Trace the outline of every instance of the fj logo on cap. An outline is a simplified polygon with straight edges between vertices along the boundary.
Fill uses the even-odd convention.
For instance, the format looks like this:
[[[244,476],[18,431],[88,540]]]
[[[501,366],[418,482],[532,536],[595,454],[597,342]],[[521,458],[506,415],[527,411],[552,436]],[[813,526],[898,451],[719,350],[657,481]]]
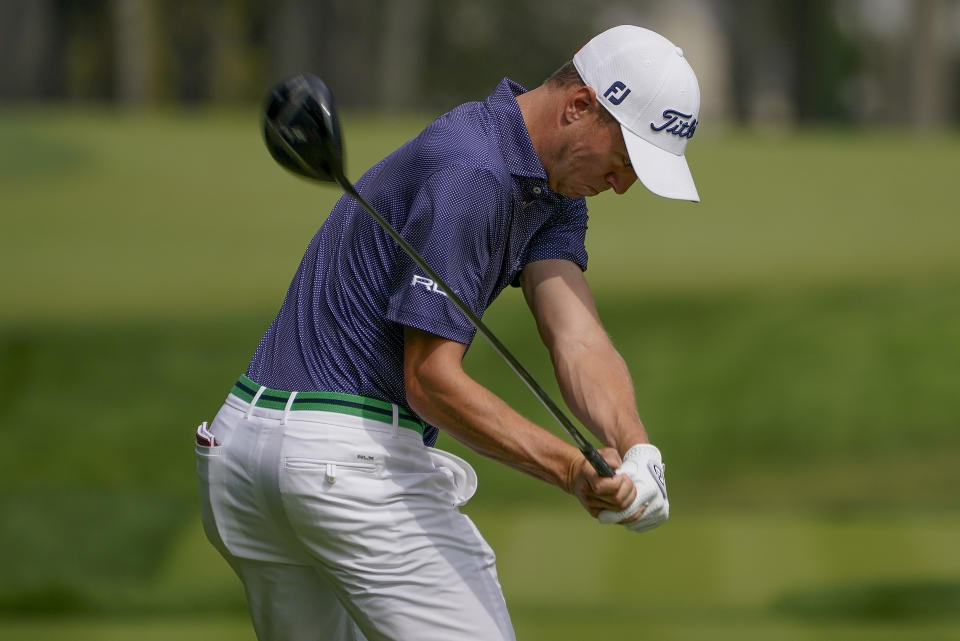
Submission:
[[[628,96],[631,90],[627,88],[625,84],[620,81],[616,81],[602,94],[614,105],[618,105],[622,103],[624,99]]]
[[[664,122],[658,126],[651,122],[650,126],[653,131],[664,131],[682,137],[692,138],[698,123],[697,119],[691,114],[685,114],[679,111],[671,109],[667,109],[663,113]]]

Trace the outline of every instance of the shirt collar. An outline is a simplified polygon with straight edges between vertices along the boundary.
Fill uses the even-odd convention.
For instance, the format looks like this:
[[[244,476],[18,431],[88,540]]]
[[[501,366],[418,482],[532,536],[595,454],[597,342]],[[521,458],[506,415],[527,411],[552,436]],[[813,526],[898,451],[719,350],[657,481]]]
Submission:
[[[508,78],[504,78],[486,100],[486,104],[496,118],[498,143],[508,171],[515,176],[539,179],[546,182],[547,176],[540,160],[535,151],[518,104],[515,97],[527,91],[524,87]]]

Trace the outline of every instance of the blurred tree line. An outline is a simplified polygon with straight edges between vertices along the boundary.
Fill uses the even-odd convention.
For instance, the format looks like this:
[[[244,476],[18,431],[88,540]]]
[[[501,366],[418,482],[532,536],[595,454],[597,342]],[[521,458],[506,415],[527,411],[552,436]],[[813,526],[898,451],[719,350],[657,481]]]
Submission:
[[[129,107],[258,101],[272,82],[295,71],[310,71],[326,78],[344,107],[385,110],[435,110],[484,96],[504,74],[532,87],[569,58],[577,47],[601,29],[626,22],[657,30],[683,46],[702,83],[705,116],[742,123],[767,122],[885,123],[936,126],[960,121],[960,0],[675,0],[670,3],[647,0],[219,0],[0,0],[0,101],[7,103],[60,101],[109,102]]]

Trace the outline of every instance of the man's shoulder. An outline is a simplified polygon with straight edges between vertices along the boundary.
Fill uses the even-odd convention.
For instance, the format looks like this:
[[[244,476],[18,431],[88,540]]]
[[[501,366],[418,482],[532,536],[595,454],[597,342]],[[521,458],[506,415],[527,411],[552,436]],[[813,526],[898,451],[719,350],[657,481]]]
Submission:
[[[422,133],[421,137],[425,145],[431,148],[469,160],[486,159],[496,147],[496,123],[486,106],[480,102],[469,102],[461,105],[436,118]]]
[[[479,188],[493,188],[497,198],[508,197],[516,191],[515,176],[530,176],[543,172],[525,130],[520,112],[513,95],[522,88],[504,79],[486,100],[467,102],[459,105],[438,117],[413,138],[385,160],[385,169],[407,184],[422,187],[428,183],[435,185],[445,182],[471,184]]]
[[[433,167],[431,174],[438,172],[461,172],[473,170],[489,174],[506,184],[511,177],[501,153],[495,119],[481,102],[464,104],[440,116],[424,129],[422,133],[408,143],[406,151],[414,156],[423,167]]]

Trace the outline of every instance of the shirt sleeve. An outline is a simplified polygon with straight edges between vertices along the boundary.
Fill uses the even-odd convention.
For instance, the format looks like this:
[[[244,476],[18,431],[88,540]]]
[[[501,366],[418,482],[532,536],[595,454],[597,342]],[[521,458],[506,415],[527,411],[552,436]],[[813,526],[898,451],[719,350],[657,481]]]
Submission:
[[[537,231],[530,244],[522,263],[523,267],[532,262],[550,259],[564,259],[575,263],[585,272],[587,268],[588,257],[585,245],[585,240],[588,218],[587,209],[583,198],[569,202],[569,206],[553,217]],[[519,286],[519,273],[512,283],[513,286]]]
[[[399,232],[461,300],[478,316],[482,315],[488,302],[490,283],[496,280],[487,277],[488,270],[495,268],[491,263],[491,248],[498,240],[508,205],[504,188],[491,173],[480,169],[453,167],[433,174],[424,184],[412,205],[407,218]],[[468,345],[477,332],[466,316],[413,260],[401,251],[386,316],[389,320]]]

